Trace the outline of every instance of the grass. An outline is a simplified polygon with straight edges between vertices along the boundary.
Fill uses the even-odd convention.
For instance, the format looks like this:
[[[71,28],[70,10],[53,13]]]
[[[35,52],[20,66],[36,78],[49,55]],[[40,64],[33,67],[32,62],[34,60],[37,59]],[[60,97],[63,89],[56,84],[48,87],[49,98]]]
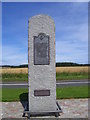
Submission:
[[[74,80],[77,79],[75,80],[84,79],[88,79],[88,74],[86,73],[67,73],[63,72],[65,73],[56,73],[56,80]],[[17,74],[19,73],[12,73],[14,74],[8,73],[3,73],[2,75],[2,79],[3,83],[5,80],[6,82],[9,81],[20,81],[18,82],[23,81],[28,81],[28,74],[21,73]]]
[[[64,72],[62,73],[56,73],[56,80],[77,80],[84,79],[88,79],[88,73],[82,73],[84,72],[78,73],[74,72],[76,73],[68,73]]]
[[[68,99],[75,98],[88,98],[88,87],[86,86],[76,86],[78,87],[74,86],[76,87],[67,87],[61,88],[57,88],[57,99],[67,99],[70,98]]]
[[[20,74],[16,73],[12,73],[14,74],[8,73],[3,73],[2,76],[2,81],[4,82],[5,81],[9,81],[7,82],[12,81],[20,81],[18,82],[23,81],[28,81],[28,74],[18,73]]]
[[[79,86],[75,87],[70,87],[58,88],[56,89],[57,99],[65,99],[70,98],[68,99],[75,98],[88,98],[88,87],[86,86]],[[18,89],[14,88],[9,89],[11,88],[3,88],[2,91],[2,101],[4,102],[9,101],[7,102],[14,101],[18,101],[23,100],[23,101],[27,100],[28,96],[27,92],[28,94],[28,89],[24,88],[16,88]]]
[[[28,89],[24,88],[3,88],[2,91],[2,100],[3,102],[10,101],[8,102],[15,101],[20,101],[20,100],[22,96],[22,93],[24,95],[23,98],[24,101],[27,100],[27,96],[25,95],[28,91]]]

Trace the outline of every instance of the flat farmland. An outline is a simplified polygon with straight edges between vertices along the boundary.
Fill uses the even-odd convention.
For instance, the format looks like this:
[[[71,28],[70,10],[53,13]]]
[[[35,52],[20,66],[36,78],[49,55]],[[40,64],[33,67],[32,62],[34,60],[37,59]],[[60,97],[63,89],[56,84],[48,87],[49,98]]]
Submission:
[[[79,66],[81,67],[56,67],[56,73],[65,73],[63,72],[70,73],[88,73],[88,66],[83,66],[85,67],[81,66],[83,67]]]
[[[56,67],[56,79],[59,80],[73,80],[78,79],[76,80],[83,79],[88,79],[88,68],[89,70],[88,66],[77,66],[79,67],[76,66],[74,67]],[[28,79],[28,68],[4,68],[0,69],[0,71],[1,75],[2,73],[2,81],[27,81]]]
[[[2,74],[8,73],[11,74],[9,73],[14,74],[16,74],[14,73],[19,74],[27,74],[28,72],[28,68],[3,68],[2,70]]]
[[[66,72],[67,73],[76,73],[74,72],[79,73],[88,73],[88,66],[80,67],[82,66],[78,67],[56,67],[56,73],[62,73]],[[28,72],[28,68],[3,68],[2,71],[2,73],[22,73],[27,74]],[[1,71],[0,70],[0,72],[1,72]]]

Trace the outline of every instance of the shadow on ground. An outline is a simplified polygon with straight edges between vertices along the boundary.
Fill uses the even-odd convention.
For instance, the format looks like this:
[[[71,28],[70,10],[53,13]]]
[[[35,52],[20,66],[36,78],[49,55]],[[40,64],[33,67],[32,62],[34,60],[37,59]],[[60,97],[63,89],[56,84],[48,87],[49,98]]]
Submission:
[[[19,99],[20,97],[20,101],[24,109],[24,110],[28,110],[28,93],[22,93],[21,95],[20,93]]]

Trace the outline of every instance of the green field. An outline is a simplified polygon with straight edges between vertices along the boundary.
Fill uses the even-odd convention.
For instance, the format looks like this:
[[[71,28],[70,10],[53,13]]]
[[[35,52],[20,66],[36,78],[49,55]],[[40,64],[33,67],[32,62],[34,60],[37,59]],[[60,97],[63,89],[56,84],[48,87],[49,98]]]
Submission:
[[[17,74],[19,73],[12,73],[14,74],[10,73],[3,73],[2,75],[2,79],[3,83],[5,81],[28,81],[28,74],[24,74],[23,72],[23,74],[21,73]]]
[[[76,87],[70,87],[58,88],[56,89],[57,99],[65,99],[70,98],[68,99],[75,98],[88,98],[88,87],[86,86],[80,86]],[[16,88],[18,89],[14,88],[9,89],[11,88],[3,88],[2,91],[2,100],[3,102],[10,101],[18,101],[23,100],[23,101],[27,100],[28,96],[28,95],[27,92],[28,94],[28,89],[22,88]],[[0,94],[1,96],[1,92],[0,90]]]
[[[56,73],[56,79],[59,80],[77,80],[84,79],[88,79],[88,74],[83,72],[79,73],[74,72],[76,73],[68,73],[62,72],[64,73]]]
[[[75,80],[84,79],[88,79],[88,73],[82,73],[84,72],[78,73],[68,73],[62,72],[64,73],[56,73],[56,80],[73,80],[77,79]],[[2,75],[2,79],[3,83],[5,81],[28,81],[28,74],[24,74],[23,72],[23,74],[21,73],[17,74],[19,73],[12,73],[14,74],[10,73],[3,73]]]

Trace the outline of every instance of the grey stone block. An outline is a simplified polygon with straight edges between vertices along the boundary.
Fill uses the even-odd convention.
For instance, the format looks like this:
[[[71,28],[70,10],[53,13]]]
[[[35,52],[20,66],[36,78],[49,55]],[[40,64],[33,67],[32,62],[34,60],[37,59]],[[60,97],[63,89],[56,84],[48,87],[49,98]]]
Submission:
[[[39,15],[32,17],[29,21],[29,28],[28,45],[28,69],[28,75],[29,93],[29,111],[34,112],[51,111],[56,111],[56,76],[55,59],[55,27],[54,22],[51,17],[50,17],[46,15]],[[35,35],[37,38],[40,34],[41,33],[42,33],[47,36],[49,36],[49,46],[47,46],[48,44],[48,38],[46,42],[45,42],[46,38],[44,39],[42,35],[42,38],[40,38],[44,40],[41,41],[45,41],[43,43],[47,43],[45,44],[47,45],[40,48],[38,48],[38,52],[37,50],[35,54],[35,49],[36,49],[34,45],[35,39],[34,40]],[[50,96],[34,96],[34,91],[37,90],[50,90]],[[36,62],[38,64],[35,64],[35,60]],[[36,53],[36,57],[35,59],[35,55]],[[46,55],[41,55],[44,54]],[[48,62],[49,59],[49,64]],[[46,48],[43,48],[44,47]]]

